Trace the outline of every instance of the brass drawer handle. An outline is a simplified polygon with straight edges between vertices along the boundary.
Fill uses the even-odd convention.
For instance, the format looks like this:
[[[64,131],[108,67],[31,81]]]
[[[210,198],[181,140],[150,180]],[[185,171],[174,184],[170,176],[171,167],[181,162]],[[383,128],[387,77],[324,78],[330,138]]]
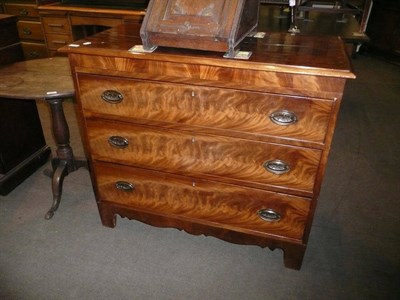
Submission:
[[[272,209],[262,209],[258,211],[258,216],[263,220],[269,222],[278,222],[281,220],[281,216],[279,213]]]
[[[269,172],[274,174],[279,175],[286,173],[290,171],[290,166],[285,162],[281,160],[275,159],[276,160],[271,160],[264,163],[264,168]]]
[[[118,181],[115,183],[115,187],[116,189],[124,191],[129,192],[133,191],[135,188],[134,184],[130,183],[131,182],[122,181]]]
[[[278,125],[284,126],[291,125],[297,122],[298,119],[295,113],[287,110],[279,110],[274,112],[269,116],[269,117],[272,122]]]
[[[33,52],[29,52],[28,56],[30,57],[28,58],[38,58],[39,56],[39,52],[35,51],[31,51]]]
[[[23,34],[26,35],[31,35],[32,33],[32,31],[28,28],[23,28]]]
[[[48,26],[50,27],[54,27],[61,28],[65,26],[63,24],[53,23],[49,23]]]
[[[119,136],[113,136],[109,137],[108,141],[110,145],[117,148],[122,149],[126,148],[129,144],[128,138],[127,140],[126,138]]]
[[[123,99],[123,95],[119,92],[115,90],[107,90],[102,93],[101,98],[105,101],[112,104],[116,104],[120,103]]]
[[[29,13],[27,9],[24,8],[19,10],[19,15],[22,16],[27,16]]]
[[[67,44],[67,42],[62,40],[53,40],[52,43],[54,44],[58,44],[63,45]]]

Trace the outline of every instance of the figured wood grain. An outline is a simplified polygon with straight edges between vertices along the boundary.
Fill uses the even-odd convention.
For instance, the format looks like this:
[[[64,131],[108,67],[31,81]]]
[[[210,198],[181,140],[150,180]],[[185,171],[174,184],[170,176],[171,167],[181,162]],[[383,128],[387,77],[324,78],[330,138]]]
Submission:
[[[180,219],[190,219],[200,223],[210,224],[231,230],[264,236],[273,235],[285,238],[301,240],[306,222],[310,204],[309,199],[291,196],[232,185],[226,185],[216,182],[180,176],[104,163],[93,163],[100,200],[119,204],[134,209],[150,211],[161,216],[169,216]],[[281,220],[277,222],[270,222],[262,220],[258,215],[258,211],[262,209],[272,209],[281,215]],[[118,181],[124,181],[132,183],[135,187],[133,191],[117,190],[114,185]]]
[[[316,99],[250,92],[245,92],[234,89],[221,89],[200,87],[192,85],[173,84],[123,79],[118,77],[91,76],[79,75],[79,90],[82,101],[82,106],[87,114],[93,113],[102,114],[107,118],[124,117],[141,122],[148,123],[149,120],[168,123],[176,123],[207,128],[220,128],[226,135],[229,130],[233,136],[238,131],[248,135],[255,135],[258,139],[267,140],[271,136],[292,140],[305,141],[323,145],[333,102]],[[280,110],[287,110],[296,114],[297,120],[293,125],[279,125],[271,121],[270,114]],[[121,94],[124,100],[119,103],[112,104],[103,100],[101,95],[108,90],[112,90]]]
[[[151,128],[130,124],[115,122],[87,120],[87,131],[92,159],[167,171],[171,173],[193,174],[206,175],[210,177],[215,177],[223,181],[236,181],[244,185],[262,188],[271,188],[279,190],[290,190],[294,193],[305,195],[312,195],[316,173],[322,151],[312,149],[265,143],[219,136],[202,135],[181,131],[172,131],[161,128]],[[264,167],[264,163],[273,160],[282,160],[290,166],[290,171],[284,174],[278,175],[267,171]],[[108,141],[111,136],[121,136],[130,143],[126,148],[120,149],[111,145]]]

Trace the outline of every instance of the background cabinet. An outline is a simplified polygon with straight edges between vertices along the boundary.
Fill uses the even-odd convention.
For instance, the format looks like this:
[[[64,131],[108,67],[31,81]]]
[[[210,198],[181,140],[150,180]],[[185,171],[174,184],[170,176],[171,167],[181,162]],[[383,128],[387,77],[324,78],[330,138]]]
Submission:
[[[56,50],[74,41],[97,33],[114,26],[124,23],[141,23],[144,17],[145,12],[144,8],[127,9],[115,8],[101,8],[94,6],[89,7],[69,4],[65,5],[57,2],[53,4],[39,6],[39,13],[43,28],[44,36],[49,56],[59,55]]]
[[[0,98],[0,195],[6,195],[40,166],[46,162],[50,154],[50,148],[46,145],[35,101],[31,101]],[[23,60],[23,55],[18,36],[17,24],[17,17],[8,15],[0,15],[0,65],[4,65]],[[0,89],[2,82],[0,79]]]
[[[371,41],[370,46],[376,49],[387,53],[394,54],[400,57],[400,1],[396,0],[375,0],[367,29],[367,33],[369,36]]]
[[[50,149],[46,144],[41,125],[35,101],[8,99],[0,98],[0,191],[0,195],[6,195],[48,160],[50,153]]]
[[[18,32],[16,24],[17,22],[17,17],[15,16],[0,14],[0,65],[4,65],[10,63],[22,60],[23,58],[22,48],[18,36]]]
[[[17,25],[25,60],[39,58],[47,57],[47,52],[44,40],[44,36],[37,8],[38,4],[53,2],[52,1],[26,0],[4,0],[2,5],[4,13],[17,16],[18,20]]]

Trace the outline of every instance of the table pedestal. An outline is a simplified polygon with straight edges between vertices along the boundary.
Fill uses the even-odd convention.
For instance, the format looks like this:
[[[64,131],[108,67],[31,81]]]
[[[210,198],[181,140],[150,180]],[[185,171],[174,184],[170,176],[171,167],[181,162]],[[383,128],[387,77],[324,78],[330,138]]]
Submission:
[[[76,159],[73,154],[73,151],[70,145],[70,133],[63,109],[63,99],[48,99],[47,101],[50,105],[52,120],[53,132],[57,147],[56,153],[57,157],[52,159],[52,171],[53,169],[52,180],[53,204],[45,216],[45,219],[51,219],[58,208],[61,200],[63,181],[68,174],[82,167],[87,168],[87,161],[84,159]]]

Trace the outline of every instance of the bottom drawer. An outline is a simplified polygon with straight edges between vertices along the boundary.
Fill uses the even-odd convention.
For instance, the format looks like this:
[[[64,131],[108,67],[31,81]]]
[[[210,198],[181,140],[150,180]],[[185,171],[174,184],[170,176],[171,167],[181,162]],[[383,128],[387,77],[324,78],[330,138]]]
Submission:
[[[71,35],[57,34],[46,34],[46,38],[47,48],[50,50],[56,50],[68,44],[73,42],[73,39]]]
[[[249,234],[265,236],[276,236],[298,240],[302,240],[305,226],[310,207],[310,199],[292,196],[261,190],[225,184],[159,172],[106,163],[94,163],[93,170],[97,183],[98,200],[110,202],[125,206],[129,209],[145,211],[165,217],[184,219],[193,222],[224,228]]]
[[[25,60],[44,58],[48,56],[46,47],[43,43],[23,42],[22,44]]]

